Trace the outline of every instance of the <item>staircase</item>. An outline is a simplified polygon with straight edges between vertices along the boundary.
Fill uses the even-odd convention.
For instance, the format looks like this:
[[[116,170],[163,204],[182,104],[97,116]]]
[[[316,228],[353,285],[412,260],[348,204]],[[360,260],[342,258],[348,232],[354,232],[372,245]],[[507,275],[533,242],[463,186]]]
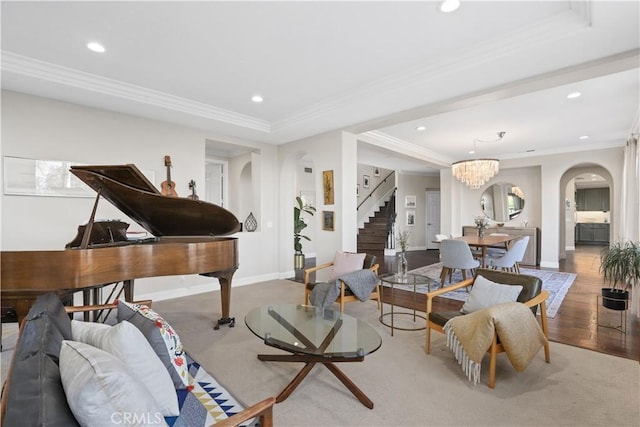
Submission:
[[[391,202],[395,203],[394,199],[388,201],[365,223],[363,228],[359,228],[357,239],[357,249],[358,253],[367,253],[375,256],[380,260],[384,260],[384,250],[387,242],[389,214],[393,208],[389,206]]]

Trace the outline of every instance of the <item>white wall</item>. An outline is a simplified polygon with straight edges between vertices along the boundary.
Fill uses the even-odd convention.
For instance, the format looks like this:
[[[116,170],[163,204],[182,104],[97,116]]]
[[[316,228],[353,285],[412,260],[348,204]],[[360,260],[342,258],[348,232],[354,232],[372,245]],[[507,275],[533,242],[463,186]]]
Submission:
[[[426,189],[440,189],[440,176],[427,176],[400,172],[398,175],[398,189],[396,197],[397,229],[410,232],[410,237],[409,246],[410,250],[426,250]],[[416,196],[416,208],[407,208],[405,201],[406,195]],[[415,226],[407,226],[407,211],[409,210],[415,213]]]
[[[2,156],[12,156],[46,160],[65,160],[88,164],[119,164],[132,163],[142,170],[155,172],[155,184],[158,188],[167,175],[162,156],[170,155],[173,163],[172,178],[176,183],[178,194],[184,197],[189,193],[188,182],[192,179],[199,183],[205,183],[205,139],[222,140],[220,136],[210,135],[203,131],[103,110],[95,109],[7,91],[2,91]],[[60,250],[75,236],[78,225],[87,223],[94,202],[94,198],[71,198],[4,195],[0,197],[2,205],[2,250]],[[274,168],[253,167],[252,172],[263,184],[260,198],[262,233],[238,233],[240,266],[234,277],[234,284],[248,283],[277,276],[273,266],[278,265],[276,251],[262,251],[277,239],[276,206],[278,187]],[[213,289],[218,280],[195,276],[147,279],[136,280],[136,296],[152,296],[156,299],[190,293],[190,288]],[[106,201],[101,199],[96,217],[102,219],[122,219],[131,224],[130,230],[141,228]],[[267,145],[256,145],[260,150],[262,162],[272,165],[277,163],[277,148]],[[232,189],[229,200],[235,199]]]
[[[313,218],[316,233],[315,250],[318,264],[331,261],[337,250],[356,251],[356,213],[357,203],[355,190],[356,186],[357,142],[354,135],[343,132],[335,131],[278,146],[279,152],[278,169],[281,183],[280,196],[281,213],[280,218],[279,249],[280,257],[279,270],[288,275],[293,275],[293,237],[292,232],[293,210],[297,187],[295,180],[297,164],[301,158],[313,159],[313,172],[314,176],[317,214]],[[327,170],[333,170],[334,182],[334,205],[324,205],[322,172]],[[334,211],[334,231],[322,230],[322,211]]]

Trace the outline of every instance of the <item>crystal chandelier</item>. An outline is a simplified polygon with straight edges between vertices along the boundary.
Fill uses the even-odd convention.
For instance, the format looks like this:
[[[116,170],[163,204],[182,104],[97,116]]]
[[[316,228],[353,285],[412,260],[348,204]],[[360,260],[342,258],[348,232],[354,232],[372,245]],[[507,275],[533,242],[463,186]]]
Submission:
[[[455,178],[469,186],[472,189],[478,189],[499,172],[499,160],[491,158],[481,158],[479,159],[472,159],[459,161],[452,164],[452,172]],[[507,132],[502,131],[497,133],[498,139],[491,141],[485,141],[474,138],[474,148],[469,154],[475,153],[476,145],[477,142],[487,143],[500,141]]]
[[[453,163],[452,168],[453,175],[460,181],[468,185],[472,189],[478,189],[494,176],[496,175],[499,170],[499,161],[496,159],[475,159],[471,160],[466,160]]]

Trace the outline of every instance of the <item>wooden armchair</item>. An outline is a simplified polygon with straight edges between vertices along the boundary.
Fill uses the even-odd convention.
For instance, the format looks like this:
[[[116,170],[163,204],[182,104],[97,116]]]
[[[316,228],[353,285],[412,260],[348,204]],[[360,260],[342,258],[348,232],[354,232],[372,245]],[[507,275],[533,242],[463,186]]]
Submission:
[[[548,326],[546,312],[546,301],[549,296],[548,291],[542,289],[542,281],[536,277],[486,269],[478,269],[475,277],[431,292],[427,293],[426,310],[426,340],[425,353],[430,354],[430,332],[434,330],[444,334],[444,325],[453,317],[465,315],[459,311],[433,312],[433,299],[455,290],[472,285],[479,274],[493,282],[510,285],[519,285],[524,287],[516,299],[530,308],[535,316],[539,305],[541,326],[544,334],[548,339]],[[494,389],[495,385],[496,362],[497,354],[505,351],[495,332],[491,345],[487,350],[490,355],[489,387]],[[545,362],[550,363],[550,350],[548,341],[544,346]]]
[[[311,282],[310,277],[311,273],[330,268],[334,266],[334,262],[329,262],[324,264],[309,268],[305,270],[304,278],[305,290],[304,304],[309,305],[309,297],[316,283]],[[340,280],[340,295],[336,300],[340,305],[340,311],[344,313],[344,303],[358,301],[360,300],[358,299],[344,282]],[[367,268],[371,270],[376,274],[378,273],[379,266],[376,262],[376,257],[370,254],[366,254],[363,264],[363,269]],[[381,299],[380,285],[377,283],[375,289],[370,294],[369,299],[376,300],[378,305],[378,309],[380,309]]]

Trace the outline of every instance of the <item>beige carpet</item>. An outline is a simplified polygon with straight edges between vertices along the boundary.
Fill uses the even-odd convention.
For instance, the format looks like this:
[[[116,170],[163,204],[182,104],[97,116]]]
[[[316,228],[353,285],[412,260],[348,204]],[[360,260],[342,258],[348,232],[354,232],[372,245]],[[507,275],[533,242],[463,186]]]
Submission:
[[[539,353],[525,372],[516,373],[504,355],[499,356],[496,389],[487,388],[488,364],[483,365],[481,384],[474,386],[467,381],[452,354],[445,346],[444,336],[434,333],[431,356],[424,353],[424,331],[396,331],[392,338],[388,328],[380,324],[375,302],[347,304],[346,313],[364,319],[378,330],[383,339],[382,347],[362,363],[340,364],[341,369],[375,402],[374,410],[366,409],[325,367],[317,366],[287,400],[274,406],[275,425],[308,426],[389,426],[466,425],[609,426],[640,426],[640,366],[638,362],[551,342],[551,364],[545,364],[543,354]],[[259,353],[278,353],[276,349],[267,347],[247,329],[243,321],[244,314],[255,306],[278,303],[300,303],[303,298],[302,284],[284,280],[276,280],[232,289],[231,310],[237,321],[236,327],[214,331],[212,327],[220,312],[219,293],[207,294],[154,303],[154,307],[175,327],[190,354],[245,403],[258,401],[270,395],[277,395],[299,371],[301,364],[262,362],[255,357]]]
[[[483,364],[481,384],[474,386],[466,379],[440,334],[435,333],[432,339],[432,355],[424,355],[424,331],[405,332],[396,330],[392,338],[388,328],[380,324],[375,302],[347,304],[346,313],[367,320],[381,335],[384,343],[378,351],[366,357],[363,363],[340,364],[341,369],[375,402],[374,410],[366,409],[325,367],[317,366],[287,400],[274,407],[274,421],[277,426],[514,426],[527,425],[550,426],[640,426],[640,366],[638,362],[551,342],[551,364],[545,364],[543,354],[539,353],[525,372],[515,373],[504,355],[499,356],[496,387],[493,391],[487,387],[488,363]],[[262,362],[255,357],[259,353],[278,353],[276,349],[267,347],[246,328],[243,315],[253,307],[266,304],[302,302],[302,285],[285,279],[233,288],[231,310],[237,321],[236,327],[214,331],[212,326],[220,315],[219,293],[205,294],[154,303],[154,307],[175,327],[189,353],[243,402],[252,403],[271,395],[277,395],[299,371],[301,364]],[[2,355],[3,375],[13,346],[8,330],[3,330],[5,350]]]

